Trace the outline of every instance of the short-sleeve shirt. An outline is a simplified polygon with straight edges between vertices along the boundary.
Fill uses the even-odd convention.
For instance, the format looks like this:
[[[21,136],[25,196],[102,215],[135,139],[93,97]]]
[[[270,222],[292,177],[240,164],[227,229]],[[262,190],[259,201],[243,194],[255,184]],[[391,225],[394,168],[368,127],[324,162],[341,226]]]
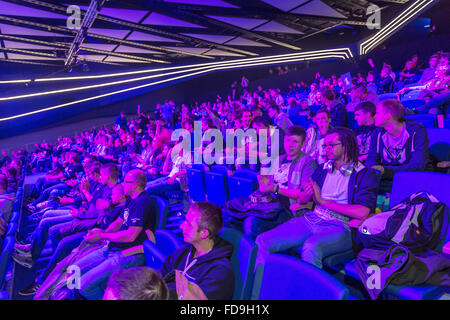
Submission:
[[[122,250],[141,245],[144,241],[148,239],[145,230],[149,229],[153,232],[155,232],[156,220],[156,212],[155,202],[151,199],[147,193],[143,192],[136,198],[134,199],[129,198],[123,210],[120,215],[120,217],[123,221],[120,231],[126,230],[130,227],[142,227],[142,230],[135,240],[131,243],[126,243],[110,242],[109,247],[111,249],[118,249]]]

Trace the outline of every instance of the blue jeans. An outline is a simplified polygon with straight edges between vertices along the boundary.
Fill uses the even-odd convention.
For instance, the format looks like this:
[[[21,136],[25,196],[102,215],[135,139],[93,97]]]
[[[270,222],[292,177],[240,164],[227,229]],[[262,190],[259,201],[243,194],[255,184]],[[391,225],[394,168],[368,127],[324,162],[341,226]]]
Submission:
[[[49,229],[53,226],[62,223],[70,221],[73,219],[68,210],[49,210],[45,212],[41,220],[32,235],[32,241],[31,252],[34,262],[40,255],[45,246],[45,244],[48,239],[49,233]]]
[[[170,177],[166,176],[154,180],[147,183],[145,190],[149,195],[156,195],[162,197],[163,197],[165,192],[169,191],[173,191],[180,190],[180,186],[178,181],[175,181],[172,185],[167,182],[169,178]]]
[[[427,103],[415,109],[420,113],[427,113],[432,109],[438,109],[443,106],[450,103],[450,92],[446,93],[444,93],[437,96],[433,98]],[[445,110],[440,110],[443,111]]]
[[[145,266],[145,261],[144,254],[131,255],[127,257],[123,257],[120,250],[110,250],[107,245],[82,258],[74,264],[79,267],[81,276],[80,281],[80,293],[86,298],[90,300],[101,300],[103,296],[107,281],[110,275],[117,269],[126,269],[141,266]]]
[[[39,197],[31,203],[34,206],[41,202],[42,202],[50,198],[51,195],[55,195],[55,196],[59,195],[63,195],[71,190],[71,189],[67,184],[59,182],[58,184],[49,187],[42,191]]]
[[[76,233],[63,238],[62,240],[58,242],[56,247],[54,247],[53,255],[52,255],[51,259],[48,264],[40,273],[36,279],[35,282],[39,284],[42,284],[57,264],[70,254],[72,250],[79,246],[82,241],[84,236],[87,232],[79,232],[81,233]],[[54,246],[54,241],[52,238],[52,246]]]
[[[233,228],[241,231],[248,236],[254,240],[260,234],[274,228],[283,223],[289,220],[292,216],[288,210],[284,210],[279,213],[274,219],[263,219],[252,216],[246,218],[242,220],[229,216],[225,211],[223,214],[224,226]]]
[[[302,246],[302,251],[301,256],[303,260],[316,266],[322,269],[322,259],[332,254],[342,252],[352,248],[351,232],[342,222],[329,221],[323,220],[317,217],[313,220],[307,215],[300,217],[295,217],[273,229],[259,235],[256,239],[256,243],[258,246],[258,251],[256,261],[256,267],[260,265],[264,265],[266,259],[269,254],[286,250],[295,247]]]

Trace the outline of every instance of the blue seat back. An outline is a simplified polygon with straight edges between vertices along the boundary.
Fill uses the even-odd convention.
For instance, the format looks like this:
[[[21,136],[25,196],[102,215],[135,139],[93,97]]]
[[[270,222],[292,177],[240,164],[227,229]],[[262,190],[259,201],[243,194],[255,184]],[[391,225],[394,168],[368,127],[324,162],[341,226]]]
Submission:
[[[349,291],[346,287],[325,271],[314,266],[297,258],[280,254],[270,254],[265,263],[259,296],[259,300],[339,300],[348,299]]]
[[[402,100],[402,103],[405,108],[410,109],[414,109],[419,107],[425,104],[425,100],[421,99],[409,99],[405,100]]]
[[[216,204],[221,207],[225,202],[229,200],[229,196],[228,175],[225,173],[207,171],[209,172],[205,172],[205,178],[206,192],[208,201]]]
[[[155,233],[156,244],[148,240],[144,241],[143,245],[144,249],[144,253],[146,261],[147,266],[151,267],[159,271],[167,257],[173,253],[176,249],[183,245],[183,241],[171,232],[167,230],[157,230]]]
[[[382,94],[378,95],[378,99],[381,101],[389,99],[397,99],[397,94],[395,93],[384,93],[386,94]]]
[[[167,218],[169,209],[169,205],[167,201],[164,199],[160,197],[156,196],[151,196],[151,197],[155,202],[158,211],[157,214],[156,229],[163,229],[165,226],[167,222]]]
[[[236,229],[225,228],[221,231],[220,235],[223,239],[229,242],[233,245],[233,251],[231,259],[231,263],[234,273],[234,277],[235,281],[234,288],[233,300],[246,300],[250,298],[253,279],[253,273],[257,250],[255,243],[248,237],[244,235]]]
[[[450,174],[431,172],[397,172],[394,176],[390,204],[391,208],[415,192],[426,191],[434,196],[445,204],[450,210],[450,194],[448,191],[448,186],[450,186]],[[449,222],[449,216],[445,215],[442,230],[441,237],[442,240],[437,249],[440,249],[446,242],[450,241]]]
[[[234,171],[233,175],[228,177],[229,193],[229,199],[232,199],[242,197],[246,197],[250,195],[254,191],[258,188],[257,172],[253,170],[243,168],[238,170]]]
[[[205,196],[206,192],[205,181],[205,174],[204,170],[201,170],[192,168],[188,168],[187,171],[187,176],[189,191],[189,197],[194,201],[205,201],[206,197]]]
[[[4,240],[2,249],[0,257],[0,288],[3,288],[5,282],[5,278],[8,267],[9,266],[11,262],[11,258],[13,250],[14,250],[15,238],[11,236],[7,236]]]
[[[429,142],[430,154],[435,156],[439,161],[450,161],[450,129],[441,129],[435,128],[433,129],[427,129]]]

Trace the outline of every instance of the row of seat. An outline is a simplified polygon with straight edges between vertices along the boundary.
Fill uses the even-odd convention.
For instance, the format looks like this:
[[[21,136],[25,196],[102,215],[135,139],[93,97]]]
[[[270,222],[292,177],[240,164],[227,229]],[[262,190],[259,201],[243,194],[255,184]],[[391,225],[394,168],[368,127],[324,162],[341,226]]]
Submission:
[[[249,237],[234,229],[225,228],[219,235],[231,243],[234,247],[231,262],[235,275],[235,291],[233,296],[234,300],[257,299],[288,299],[292,300],[301,299],[349,299],[366,298],[355,267],[355,256],[353,252],[338,253],[323,260],[324,269],[320,269],[303,261],[294,255],[286,254],[270,254],[267,260],[262,274],[254,273],[254,266],[257,249],[256,245]],[[450,175],[446,174],[430,172],[400,172],[395,175],[393,185],[390,204],[391,208],[413,193],[424,190],[430,193],[450,207],[450,197],[445,186],[450,185]],[[144,249],[147,265],[159,270],[167,257],[183,244],[183,241],[168,230],[158,229],[156,233],[156,244],[149,241],[144,242]],[[437,287],[429,286],[407,286],[389,285],[385,291],[389,295],[402,299],[439,299],[443,293],[449,293],[449,288],[442,286]],[[441,241],[436,250],[450,255],[450,230],[447,216],[444,222]],[[355,281],[361,286],[354,288]]]
[[[16,234],[19,228],[23,195],[24,183],[27,159],[25,159],[22,169],[22,177],[19,182],[17,191],[15,197],[10,218],[4,238],[5,239],[0,239],[1,254],[0,255],[0,300],[9,300],[10,296],[8,282],[10,279],[7,275],[11,270],[13,265],[11,259],[16,239]]]

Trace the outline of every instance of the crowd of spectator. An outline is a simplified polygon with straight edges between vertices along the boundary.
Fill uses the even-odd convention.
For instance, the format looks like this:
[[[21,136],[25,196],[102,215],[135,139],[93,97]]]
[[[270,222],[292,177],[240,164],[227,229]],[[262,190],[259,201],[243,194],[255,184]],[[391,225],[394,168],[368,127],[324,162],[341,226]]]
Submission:
[[[121,113],[111,127],[93,128],[73,137],[59,137],[55,143],[41,143],[28,153],[27,174],[46,173],[35,184],[26,205],[28,220],[37,223],[35,231],[15,246],[13,261],[31,269],[41,254],[48,239],[52,242],[53,254],[48,264],[20,294],[47,296],[56,299],[153,299],[230,299],[233,293],[233,275],[229,261],[232,248],[217,235],[223,225],[239,228],[254,238],[258,246],[257,267],[263,265],[268,253],[303,245],[302,259],[320,267],[324,256],[334,251],[352,248],[348,222],[350,218],[363,219],[375,210],[377,191],[377,174],[381,177],[381,190],[388,192],[394,174],[399,171],[433,170],[429,157],[427,131],[421,123],[404,119],[405,114],[421,113],[446,114],[450,96],[449,54],[440,52],[431,56],[426,68],[415,54],[397,75],[388,63],[378,66],[369,58],[370,71],[347,78],[333,75],[325,79],[318,73],[310,86],[302,82],[294,83],[285,89],[253,87],[246,77],[233,84],[227,99],[178,105],[169,99],[145,112],[138,105],[137,115]],[[269,154],[276,144],[279,151],[279,165],[272,177],[259,175],[259,192],[274,194],[286,209],[272,221],[251,217],[241,221],[227,215],[216,205],[206,202],[192,204],[181,227],[186,245],[168,258],[160,275],[145,268],[142,241],[154,239],[156,224],[156,208],[150,196],[164,196],[167,191],[187,190],[186,174],[195,153],[204,153],[211,141],[195,142],[196,120],[201,124],[201,135],[214,128],[225,136],[228,130],[267,130]],[[0,234],[3,234],[26,152],[22,148],[9,155],[2,149],[0,160]],[[81,269],[81,287],[77,290],[55,286],[68,264],[75,264]],[[236,158],[249,156],[258,143],[249,139],[247,148],[240,155],[237,148],[231,170],[246,166],[259,172],[264,166],[264,160],[251,165],[237,163]],[[180,128],[189,133],[192,147],[188,152],[175,153],[177,141],[172,140],[173,131]],[[401,96],[416,90],[423,104],[413,109],[404,108]],[[298,116],[305,117],[307,125],[293,125],[293,119]],[[380,94],[397,93],[397,99],[380,100]],[[356,125],[352,128],[349,117],[354,117]]]

